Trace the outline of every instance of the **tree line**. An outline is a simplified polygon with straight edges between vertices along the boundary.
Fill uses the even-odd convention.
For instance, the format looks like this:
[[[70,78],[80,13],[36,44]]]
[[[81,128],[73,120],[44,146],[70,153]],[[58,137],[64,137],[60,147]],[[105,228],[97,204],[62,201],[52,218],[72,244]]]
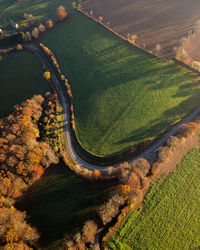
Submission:
[[[26,222],[26,213],[16,210],[14,206],[15,199],[23,195],[23,193],[30,185],[41,177],[45,169],[53,163],[58,163],[59,159],[49,145],[45,142],[40,140],[40,131],[38,127],[38,123],[43,111],[42,105],[44,101],[43,97],[39,95],[36,95],[31,98],[19,105],[15,105],[12,114],[0,120],[0,246],[4,247],[4,249],[30,249],[27,247],[32,247],[36,246],[39,234],[35,228],[34,228]]]

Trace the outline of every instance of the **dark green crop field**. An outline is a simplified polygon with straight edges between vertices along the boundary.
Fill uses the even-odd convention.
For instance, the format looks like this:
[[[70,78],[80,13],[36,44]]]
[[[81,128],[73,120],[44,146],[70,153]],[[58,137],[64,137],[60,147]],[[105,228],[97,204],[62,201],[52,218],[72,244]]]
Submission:
[[[160,185],[161,180],[154,184],[152,186],[144,201],[144,204],[139,211],[134,211],[129,214],[122,223],[115,237],[108,242],[109,249],[173,249],[199,249],[200,245],[200,191],[200,148],[196,148],[189,153],[175,171]]]
[[[0,83],[1,87],[0,96],[0,102],[1,106],[0,111],[0,117],[4,117],[8,115],[12,112],[12,107],[16,104],[20,104],[23,100],[24,102],[27,98],[31,98],[34,94],[43,94],[50,90],[50,87],[47,81],[43,79],[43,71],[42,64],[39,58],[32,54],[28,52],[23,51],[18,53],[14,53],[3,57],[0,61]]]
[[[83,223],[89,218],[93,218],[97,208],[104,200],[112,183],[93,183],[76,175],[72,172],[62,162],[47,169],[45,175],[36,183],[32,186],[24,197],[22,201],[18,202],[17,207],[27,212],[30,222],[35,225],[41,234],[41,245],[46,249],[59,249],[60,245],[65,233],[73,233],[76,228],[80,229]]]
[[[103,155],[107,155],[117,152],[137,143],[144,142],[150,139],[154,139],[162,132],[177,121],[185,116],[200,104],[199,98],[200,90],[200,85],[196,74],[187,69],[177,65],[173,62],[160,60],[134,47],[122,40],[93,21],[79,13],[74,13],[71,17],[68,23],[59,26],[52,32],[48,33],[43,41],[55,54],[62,69],[72,86],[74,100],[77,135],[83,147],[96,154]]]

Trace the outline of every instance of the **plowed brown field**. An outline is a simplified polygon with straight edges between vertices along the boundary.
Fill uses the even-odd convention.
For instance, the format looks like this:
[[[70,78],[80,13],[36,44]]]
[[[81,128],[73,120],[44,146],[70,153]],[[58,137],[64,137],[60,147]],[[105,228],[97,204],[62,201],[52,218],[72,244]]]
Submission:
[[[104,24],[110,23],[110,27],[125,37],[129,34],[135,34],[139,37],[136,42],[140,45],[145,44],[147,49],[151,50],[155,50],[156,44],[161,44],[162,49],[159,53],[160,56],[167,57],[174,56],[173,48],[180,45],[180,39],[188,34],[188,32],[192,30],[196,21],[200,19],[200,0],[126,0],[92,0],[82,8],[89,13],[92,9],[94,17],[102,16]]]

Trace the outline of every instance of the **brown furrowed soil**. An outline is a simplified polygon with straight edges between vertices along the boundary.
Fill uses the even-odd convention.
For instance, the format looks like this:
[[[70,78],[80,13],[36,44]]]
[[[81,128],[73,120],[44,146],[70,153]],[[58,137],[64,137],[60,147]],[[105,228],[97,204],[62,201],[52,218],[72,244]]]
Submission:
[[[135,34],[138,36],[136,43],[141,46],[145,43],[146,48],[153,51],[155,53],[156,44],[161,44],[162,48],[158,55],[162,57],[172,57],[174,54],[173,48],[180,45],[180,39],[188,34],[188,32],[192,30],[197,20],[200,19],[200,0],[132,0],[91,0],[90,2],[81,8],[88,12],[93,11],[93,16],[97,18],[102,15],[104,24],[110,23],[110,27],[126,38],[128,34]]]

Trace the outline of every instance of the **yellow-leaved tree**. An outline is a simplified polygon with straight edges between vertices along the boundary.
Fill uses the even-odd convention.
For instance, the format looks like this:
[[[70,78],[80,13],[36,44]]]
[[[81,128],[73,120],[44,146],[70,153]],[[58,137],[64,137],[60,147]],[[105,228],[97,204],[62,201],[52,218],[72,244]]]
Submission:
[[[49,71],[45,71],[43,75],[43,76],[46,80],[50,80],[51,76],[50,72]]]
[[[17,50],[23,50],[23,48],[21,44],[18,44],[16,47]]]

